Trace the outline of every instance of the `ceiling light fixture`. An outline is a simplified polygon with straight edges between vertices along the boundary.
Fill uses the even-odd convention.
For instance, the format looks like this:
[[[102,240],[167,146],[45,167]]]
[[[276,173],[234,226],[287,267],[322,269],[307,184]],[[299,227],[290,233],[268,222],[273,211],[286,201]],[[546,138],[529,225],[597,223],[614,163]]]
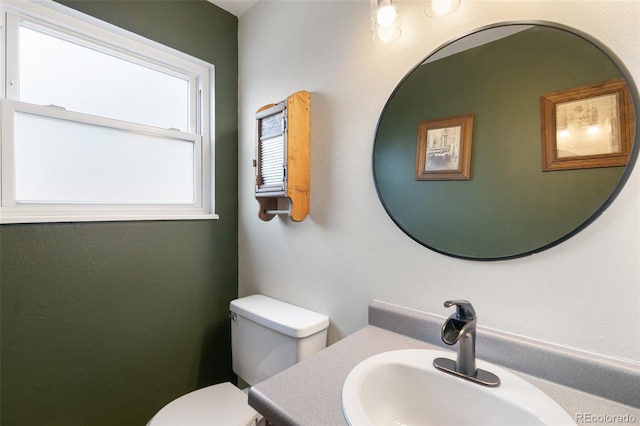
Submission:
[[[388,43],[399,38],[401,34],[400,23],[398,12],[393,0],[371,0],[371,19],[373,40],[379,43]]]
[[[460,0],[426,0],[425,12],[428,16],[437,18],[438,17],[442,17],[452,13],[457,9],[460,4]]]

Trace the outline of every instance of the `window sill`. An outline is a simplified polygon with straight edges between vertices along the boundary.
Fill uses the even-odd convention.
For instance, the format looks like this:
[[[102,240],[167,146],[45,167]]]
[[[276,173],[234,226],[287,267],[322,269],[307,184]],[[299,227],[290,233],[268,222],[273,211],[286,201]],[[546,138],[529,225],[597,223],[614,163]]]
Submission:
[[[193,213],[177,214],[141,214],[129,215],[125,214],[119,215],[100,215],[96,214],[62,215],[13,215],[0,213],[0,224],[50,223],[87,222],[106,222],[129,221],[163,221],[186,220],[216,220],[220,217],[216,214]]]

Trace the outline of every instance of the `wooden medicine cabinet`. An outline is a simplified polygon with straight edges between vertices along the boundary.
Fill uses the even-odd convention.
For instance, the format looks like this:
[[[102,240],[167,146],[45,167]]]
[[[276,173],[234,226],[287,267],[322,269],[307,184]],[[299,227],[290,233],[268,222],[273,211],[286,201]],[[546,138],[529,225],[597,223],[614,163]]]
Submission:
[[[256,112],[256,159],[254,163],[256,176],[255,187],[255,195],[260,207],[258,216],[261,220],[269,221],[276,215],[288,215],[294,221],[300,222],[309,214],[310,160],[310,93],[306,91],[299,91],[290,96],[284,101],[263,106]]]

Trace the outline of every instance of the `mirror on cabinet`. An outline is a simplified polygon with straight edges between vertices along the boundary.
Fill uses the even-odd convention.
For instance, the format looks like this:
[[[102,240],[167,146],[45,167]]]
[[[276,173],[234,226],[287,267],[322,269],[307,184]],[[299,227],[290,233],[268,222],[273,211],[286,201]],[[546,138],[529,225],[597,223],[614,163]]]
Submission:
[[[612,201],[627,179],[637,155],[636,120],[633,104],[638,104],[638,92],[628,72],[613,53],[583,34],[551,23],[500,24],[474,32],[441,48],[412,70],[400,83],[388,101],[379,120],[373,151],[374,180],[381,201],[393,221],[415,241],[437,252],[465,259],[490,260],[514,258],[542,251],[567,239],[592,222]],[[456,117],[473,116],[472,131],[457,126]],[[471,163],[467,175],[460,179],[460,162],[464,158]],[[558,168],[544,167],[549,156],[562,165]]]

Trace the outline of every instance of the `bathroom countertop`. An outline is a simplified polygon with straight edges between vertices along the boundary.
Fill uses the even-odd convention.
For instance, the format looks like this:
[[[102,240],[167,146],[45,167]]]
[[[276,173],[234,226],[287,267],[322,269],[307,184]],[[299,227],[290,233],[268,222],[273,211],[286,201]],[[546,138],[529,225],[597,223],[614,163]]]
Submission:
[[[335,343],[322,351],[267,380],[252,387],[249,393],[249,403],[268,420],[276,426],[289,425],[329,426],[346,424],[341,405],[341,392],[344,381],[349,373],[358,363],[375,354],[398,349],[423,348],[437,348],[430,344],[373,326],[369,326]]]
[[[455,351],[443,347],[421,335],[415,338],[416,330],[432,329],[440,318],[426,318],[434,324],[424,324],[426,314],[417,311],[403,312],[403,308],[374,301],[370,309],[369,325],[271,378],[252,387],[249,393],[249,404],[275,426],[287,425],[329,426],[346,424],[341,405],[342,386],[348,374],[358,363],[375,354],[393,350],[415,348],[449,350],[455,360]],[[522,377],[542,390],[555,400],[573,417],[577,424],[612,424],[616,418],[627,420],[619,423],[640,423],[640,412],[637,389],[639,371],[633,365],[623,365],[623,373],[629,376],[621,379],[614,375],[620,385],[623,401],[631,390],[632,405],[618,402],[541,377],[517,370],[492,359],[490,351],[484,359],[479,345],[478,357],[501,366]],[[430,336],[432,332],[419,331],[418,334],[426,333]],[[483,338],[480,328],[478,342]],[[580,385],[584,387],[581,383],[590,381],[582,378]],[[398,329],[407,333],[401,334]],[[400,318],[394,315],[400,313]],[[562,366],[562,360],[557,362]],[[407,312],[408,316],[401,316]],[[527,364],[536,364],[532,361]]]

